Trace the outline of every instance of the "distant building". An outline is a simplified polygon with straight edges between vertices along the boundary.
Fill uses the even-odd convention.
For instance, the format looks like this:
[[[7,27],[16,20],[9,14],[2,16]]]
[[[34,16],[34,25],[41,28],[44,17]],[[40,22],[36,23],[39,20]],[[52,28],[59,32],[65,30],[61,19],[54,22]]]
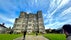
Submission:
[[[6,33],[7,28],[4,26],[4,22],[3,24],[0,24],[0,33]]]
[[[58,28],[60,29],[47,29],[45,30],[47,34],[48,33],[61,33],[62,34],[63,32],[62,28]]]
[[[13,28],[14,32],[20,32],[25,31],[25,30],[29,33],[33,32],[38,31],[42,33],[43,33],[45,32],[45,28],[43,22],[42,11],[38,11],[37,14],[33,14],[31,13],[27,14],[27,12],[21,12],[19,18],[16,18],[15,21]]]

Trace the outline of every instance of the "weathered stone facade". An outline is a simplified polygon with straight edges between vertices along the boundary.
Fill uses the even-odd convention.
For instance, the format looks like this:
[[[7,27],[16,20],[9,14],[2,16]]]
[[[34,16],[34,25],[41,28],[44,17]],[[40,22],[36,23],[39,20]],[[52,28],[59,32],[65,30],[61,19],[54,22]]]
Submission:
[[[43,22],[42,11],[38,11],[37,14],[33,14],[31,13],[27,14],[27,12],[21,12],[20,16],[18,16],[20,17],[15,19],[14,27],[13,28],[14,32],[21,32],[27,30],[28,34],[29,33],[37,31],[42,32],[42,33],[45,32],[45,28]]]

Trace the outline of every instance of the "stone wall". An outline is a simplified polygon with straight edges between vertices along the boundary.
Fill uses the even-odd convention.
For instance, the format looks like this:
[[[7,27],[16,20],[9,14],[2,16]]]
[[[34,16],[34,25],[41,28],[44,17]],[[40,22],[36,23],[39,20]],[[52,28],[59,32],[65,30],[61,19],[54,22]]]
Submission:
[[[13,28],[14,32],[21,32],[27,30],[28,33],[30,33],[34,31],[34,32],[39,30],[39,32],[45,32],[45,28],[43,22],[42,11],[38,11],[36,14],[32,14],[32,13],[27,14],[27,12],[21,12],[19,18],[16,18],[15,20],[14,27]]]

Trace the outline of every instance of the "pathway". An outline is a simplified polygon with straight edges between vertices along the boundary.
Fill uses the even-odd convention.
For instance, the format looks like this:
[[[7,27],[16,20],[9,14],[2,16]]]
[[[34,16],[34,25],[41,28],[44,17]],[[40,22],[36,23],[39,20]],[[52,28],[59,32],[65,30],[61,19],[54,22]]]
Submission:
[[[42,36],[39,36],[27,35],[25,39],[26,40],[48,40],[48,39]],[[20,37],[15,39],[13,40],[22,40],[23,38],[24,37]]]

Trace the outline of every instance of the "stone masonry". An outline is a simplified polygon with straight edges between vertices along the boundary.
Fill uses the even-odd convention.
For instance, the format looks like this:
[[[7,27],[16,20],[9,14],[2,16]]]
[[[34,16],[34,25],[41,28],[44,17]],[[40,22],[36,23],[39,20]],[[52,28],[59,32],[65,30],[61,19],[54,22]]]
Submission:
[[[21,12],[19,18],[17,18],[16,17],[15,22],[13,27],[14,33],[19,33],[26,30],[28,33],[35,32],[35,31],[39,31],[40,33],[44,33],[45,31],[44,23],[43,22],[42,11],[38,11],[36,14],[30,13],[29,14],[26,12]]]

